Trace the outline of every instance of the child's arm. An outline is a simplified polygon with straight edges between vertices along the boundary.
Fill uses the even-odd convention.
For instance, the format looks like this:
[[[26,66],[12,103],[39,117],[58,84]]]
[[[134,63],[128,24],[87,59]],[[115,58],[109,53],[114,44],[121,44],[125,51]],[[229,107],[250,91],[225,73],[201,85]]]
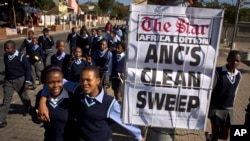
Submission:
[[[122,121],[121,116],[121,107],[119,103],[115,100],[113,105],[111,105],[111,107],[110,111],[107,112],[111,114],[108,115],[110,119],[111,119],[121,126],[122,127],[126,129],[128,131],[134,136],[137,141],[145,141],[145,140],[142,136],[141,134],[141,130],[136,126],[124,124]]]
[[[41,96],[41,91],[43,90],[41,90],[37,93],[36,98],[35,105],[33,109],[31,114],[32,120],[34,123],[39,124],[42,122],[40,120],[37,111],[38,113],[39,104]]]

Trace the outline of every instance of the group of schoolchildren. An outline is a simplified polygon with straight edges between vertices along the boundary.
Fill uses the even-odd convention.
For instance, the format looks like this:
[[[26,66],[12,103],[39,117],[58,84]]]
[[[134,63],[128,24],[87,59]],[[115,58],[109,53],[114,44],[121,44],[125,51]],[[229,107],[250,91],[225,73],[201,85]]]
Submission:
[[[129,131],[139,141],[143,141],[141,134],[141,130],[135,126],[123,124],[121,118],[121,110],[120,101],[122,97],[122,91],[124,83],[125,48],[126,44],[117,37],[117,32],[111,31],[109,37],[102,36],[102,30],[92,29],[90,35],[86,28],[81,28],[79,36],[76,32],[75,26],[68,36],[66,41],[60,40],[56,41],[56,47],[57,51],[53,54],[53,48],[54,42],[53,37],[49,35],[49,31],[46,27],[43,31],[43,35],[39,37],[34,37],[34,31],[28,31],[28,38],[24,40],[20,48],[16,49],[15,41],[10,40],[5,42],[4,48],[6,53],[4,57],[6,75],[4,87],[4,100],[3,104],[4,112],[0,111],[0,127],[4,127],[7,125],[6,118],[14,90],[17,91],[25,107],[25,113],[31,114],[33,122],[38,123],[44,122],[45,134],[45,141],[82,140],[93,141],[100,140],[107,141],[111,140],[111,130],[109,126],[114,122],[120,125]],[[32,84],[33,88],[36,88],[36,79],[39,84],[44,84],[45,88],[38,93],[36,103],[34,109],[31,105],[31,101],[27,93],[28,86]],[[114,91],[115,97],[109,96],[106,92],[111,85]],[[65,53],[66,42],[67,42],[70,48],[70,54]],[[40,104],[44,97],[44,105]],[[21,52],[26,49],[25,55]]]
[[[72,33],[69,34],[67,39],[70,49],[70,55],[64,52],[66,44],[63,40],[57,40],[56,45],[57,50],[54,54],[52,48],[54,44],[53,37],[49,35],[48,29],[43,29],[43,35],[38,38],[33,36],[33,31],[28,31],[28,37],[17,51],[15,41],[9,40],[5,42],[4,47],[5,53],[4,57],[5,71],[5,77],[3,86],[4,92],[3,104],[0,110],[0,127],[5,127],[7,124],[6,119],[14,91],[18,93],[25,107],[25,114],[30,112],[32,108],[30,99],[26,91],[30,83],[33,83],[33,87],[36,87],[35,82],[37,76],[40,85],[42,82],[46,86],[37,96],[37,101],[32,116],[33,121],[36,123],[44,122],[45,136],[45,141],[78,140],[93,141],[100,140],[107,141],[111,140],[111,133],[110,124],[115,122],[129,131],[138,141],[143,140],[140,129],[135,126],[123,124],[121,120],[121,108],[118,101],[121,100],[124,83],[125,57],[125,44],[120,42],[116,32],[111,30],[108,38],[103,36],[101,30],[93,29],[91,36],[86,28],[82,28],[79,36],[76,32],[76,28],[72,28]],[[227,64],[216,69],[215,82],[215,86],[211,97],[210,104],[209,117],[211,121],[212,133],[207,136],[207,139],[215,141],[219,139],[226,139],[228,136],[228,131],[233,118],[233,106],[240,80],[241,80],[241,74],[237,69],[241,59],[240,52],[234,50],[229,52],[227,60]],[[106,91],[111,85],[116,98],[107,95]],[[19,53],[26,48],[26,55]]]

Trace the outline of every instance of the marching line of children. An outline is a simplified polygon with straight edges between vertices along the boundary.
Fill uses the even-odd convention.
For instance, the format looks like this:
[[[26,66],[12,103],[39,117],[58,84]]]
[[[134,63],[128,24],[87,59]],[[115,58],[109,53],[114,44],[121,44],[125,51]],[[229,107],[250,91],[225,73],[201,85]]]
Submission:
[[[111,87],[111,83],[115,83],[113,87],[112,87],[116,96],[117,100],[121,99],[121,94],[117,94],[118,92],[121,93],[123,86],[119,86],[123,83],[123,70],[121,73],[121,67],[117,73],[116,71],[118,70],[113,68],[113,66],[123,66],[124,61],[120,58],[116,57],[116,55],[121,53],[116,53],[116,45],[119,41],[115,31],[110,31],[115,34],[111,34],[107,37],[103,34],[102,30],[94,28],[91,30],[91,34],[89,34],[87,29],[83,27],[81,30],[80,35],[77,34],[76,27],[73,27],[71,33],[67,37],[65,41],[61,40],[56,40],[56,48],[57,50],[54,54],[53,50],[54,42],[54,38],[49,33],[49,29],[44,27],[42,36],[36,36],[32,30],[28,32],[27,37],[23,42],[17,50],[14,41],[10,40],[6,41],[5,47],[11,48],[11,52],[6,51],[6,56],[11,56],[15,58],[14,60],[20,59],[19,63],[25,63],[18,69],[21,69],[22,75],[25,80],[23,83],[18,83],[13,84],[13,90],[9,91],[12,93],[14,89],[19,93],[25,107],[24,115],[29,112],[32,107],[28,95],[26,94],[29,86],[33,87],[30,89],[36,89],[37,85],[41,85],[41,73],[44,68],[50,64],[55,65],[59,65],[62,71],[65,78],[74,82],[78,82],[81,70],[85,67],[91,65],[98,67],[100,72],[101,78],[101,85],[104,86],[105,92],[107,88]],[[7,125],[6,118],[6,109],[2,116],[0,110],[0,127],[4,127]],[[7,110],[9,109],[10,103],[9,103],[12,98],[12,94],[6,92],[9,98],[5,101]],[[68,45],[71,53],[69,55],[65,51],[65,47]],[[7,70],[14,69],[8,65],[5,66]],[[19,85],[23,84],[23,87],[18,86],[18,88],[14,85]],[[120,79],[116,80],[116,79],[119,74]],[[21,71],[19,70],[12,70],[9,72],[16,71]],[[109,40],[113,40],[110,45]],[[126,54],[122,53],[123,58]],[[110,39],[115,37],[116,40]],[[14,76],[19,75],[17,72]],[[86,39],[83,43],[82,39]],[[9,79],[6,75],[6,80]],[[11,81],[13,81],[11,76]],[[36,82],[38,79],[38,83]],[[115,88],[117,85],[117,89]],[[121,44],[117,45],[120,46]]]

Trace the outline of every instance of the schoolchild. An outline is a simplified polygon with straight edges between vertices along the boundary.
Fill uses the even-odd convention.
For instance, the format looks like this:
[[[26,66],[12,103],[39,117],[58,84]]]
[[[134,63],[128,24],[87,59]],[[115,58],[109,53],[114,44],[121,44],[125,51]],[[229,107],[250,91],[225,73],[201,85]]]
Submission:
[[[73,93],[75,102],[75,108],[76,114],[75,112],[76,119],[77,141],[111,141],[112,131],[109,124],[112,122],[116,122],[120,126],[124,128],[130,132],[133,135],[137,141],[145,141],[141,135],[141,130],[137,126],[129,125],[122,123],[121,116],[121,107],[119,103],[115,99],[115,98],[105,93],[102,87],[99,85],[100,81],[99,73],[97,68],[93,66],[88,66],[83,69],[81,73],[80,79],[80,83],[74,83],[65,81],[64,88],[70,92]],[[49,112],[45,104],[46,97],[42,97],[39,108],[39,114],[45,122],[50,120],[49,116]],[[45,93],[41,95],[46,96]]]
[[[82,29],[80,35],[79,37],[78,35],[77,42],[76,46],[81,47],[83,54],[85,54],[89,55],[90,53],[90,39],[89,35],[88,35],[86,30],[84,29]]]
[[[116,44],[116,43],[120,41],[120,38],[118,36],[116,31],[114,30],[113,29],[110,33],[110,36],[108,40],[108,47],[111,52],[115,52]]]
[[[52,36],[50,35],[49,34],[49,30],[48,28],[44,28],[43,31],[43,35],[38,38],[38,42],[40,46],[40,48],[41,46],[44,52],[44,58],[43,62],[45,66],[49,65],[50,63],[50,59],[53,54],[53,48],[52,48],[54,45],[54,41]]]
[[[71,30],[71,33],[68,34],[66,42],[69,44],[70,55],[72,55],[73,51],[73,48],[76,47],[77,43],[78,36],[79,36],[76,32],[77,28],[75,27],[74,26]]]
[[[93,65],[97,67],[99,69],[100,73],[101,80],[101,84],[103,87],[105,91],[110,87],[110,79],[112,68],[112,54],[109,50],[107,44],[107,42],[104,38],[100,43],[100,47],[95,53],[93,57]]]
[[[125,50],[126,46],[125,43],[119,42],[117,44],[116,51],[112,58],[113,59],[112,64],[112,72],[111,76],[112,88],[113,89],[116,100],[120,101],[122,97],[123,93],[124,81],[125,63]]]
[[[6,120],[8,112],[14,92],[16,91],[18,94],[24,106],[24,114],[25,116],[27,112],[28,114],[32,108],[30,99],[28,95],[27,90],[29,86],[31,78],[31,70],[30,65],[25,56],[25,55],[16,50],[16,45],[14,41],[10,40],[9,40],[4,43],[4,49],[5,53],[3,57],[4,61],[5,69],[5,76],[3,84],[3,102],[0,108],[0,128],[5,127],[7,124]]]
[[[70,141],[74,140],[75,135],[74,134],[75,130],[74,129],[74,111],[72,98],[73,94],[69,95],[67,91],[63,88],[63,74],[60,67],[55,65],[48,65],[42,72],[42,83],[47,86],[48,90],[48,98],[46,102],[46,107],[47,105],[49,112],[50,120],[49,122],[45,122],[43,123],[45,131],[44,136],[44,141]],[[36,101],[34,109],[32,115],[32,121],[37,124],[39,124],[42,122],[41,117],[38,116],[37,113],[38,108],[42,90],[40,91],[39,91],[36,97]]]
[[[235,100],[240,81],[242,77],[241,73],[237,68],[241,61],[241,56],[239,51],[233,50],[229,52],[227,59],[227,64],[216,69],[216,74],[214,79],[215,81],[215,86],[212,92],[210,103],[209,117],[211,122],[212,134],[212,135],[208,134],[207,139],[211,138],[212,141],[217,141],[218,139],[222,139],[226,140],[228,137],[228,133],[231,125],[233,121],[233,114],[234,100]]]
[[[44,66],[42,61],[44,57],[43,51],[41,47],[38,45],[38,41],[37,37],[33,37],[32,40],[33,45],[31,46],[30,51],[30,60],[32,71],[32,75],[33,89],[37,88],[36,87],[36,85],[35,81],[37,77],[38,78],[39,86],[41,83],[41,79],[40,81],[41,75],[41,71],[43,70]]]
[[[91,55],[96,52],[99,48],[100,45],[98,40],[99,40],[97,33],[97,29],[95,28],[94,27],[91,31],[92,35],[91,33],[90,41],[91,51]]]
[[[56,49],[57,49],[56,53],[51,56],[51,61],[50,59],[51,63],[50,61],[51,64],[60,66],[60,67],[62,70],[64,77],[67,78],[68,76],[68,63],[70,62],[71,56],[69,54],[65,53],[65,42],[62,40],[57,40],[56,45]]]
[[[26,52],[25,52],[27,59],[29,57],[30,53],[29,54],[30,48],[32,45],[32,39],[34,35],[34,33],[31,29],[28,33],[28,35],[26,39],[25,38],[19,49],[18,50],[19,52],[23,52],[24,48]]]
[[[80,74],[84,67],[85,67],[89,65],[89,62],[85,61],[83,58],[82,49],[79,47],[75,47],[73,52],[74,56],[73,60],[70,65],[70,75],[69,80],[73,82],[79,82],[80,78]]]

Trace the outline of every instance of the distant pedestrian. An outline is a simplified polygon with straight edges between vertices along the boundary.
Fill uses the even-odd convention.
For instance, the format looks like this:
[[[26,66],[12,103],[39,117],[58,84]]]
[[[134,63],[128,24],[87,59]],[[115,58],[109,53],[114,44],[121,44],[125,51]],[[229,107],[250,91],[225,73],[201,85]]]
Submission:
[[[91,33],[90,41],[91,51],[91,55],[93,55],[93,53],[94,53],[99,49],[100,45],[98,40],[99,40],[97,33],[97,29],[95,28],[94,27],[91,31],[92,35]]]
[[[105,26],[106,36],[108,38],[112,29],[113,28],[111,23],[109,22],[111,21],[108,21]]]
[[[38,42],[40,46],[40,48],[41,46],[44,52],[44,59],[43,61],[45,66],[49,65],[50,63],[50,59],[53,54],[53,49],[52,47],[54,46],[54,42],[53,37],[49,35],[49,30],[48,28],[44,28],[43,31],[43,35],[38,38]]]
[[[50,61],[51,61],[50,64],[57,65],[62,69],[63,74],[65,78],[68,78],[68,63],[69,63],[71,58],[70,54],[65,53],[65,42],[62,40],[57,40],[56,45],[57,52],[56,53],[52,55]]]
[[[28,37],[24,39],[22,44],[21,45],[18,50],[19,52],[23,52],[24,48],[25,49],[25,53],[27,58],[28,58],[30,53],[29,54],[30,48],[32,45],[32,39],[34,35],[34,32],[33,31],[29,31],[27,36]]]
[[[33,24],[33,20],[32,16],[29,16],[28,19],[28,26],[29,30],[35,31],[34,30]]]
[[[24,116],[25,114],[30,112],[32,108],[30,99],[27,92],[28,87],[30,83],[31,77],[31,70],[30,65],[27,60],[24,54],[23,54],[16,50],[16,45],[14,41],[10,40],[9,40],[4,43],[4,48],[5,52],[4,57],[5,72],[5,76],[3,86],[3,103],[1,107],[0,108],[0,128],[6,126],[7,124],[6,120],[8,112],[14,92],[16,91],[21,99],[23,103],[24,107]]]
[[[74,26],[71,30],[71,32],[72,33],[68,34],[66,42],[69,44],[70,55],[72,55],[73,51],[73,48],[76,47],[77,41],[78,36],[79,36],[76,32],[77,28],[75,27]]]
[[[35,79],[38,78],[38,83],[40,86],[41,82],[41,71],[43,70],[44,66],[42,61],[43,61],[44,56],[42,48],[38,45],[38,41],[37,37],[33,37],[32,40],[33,45],[32,46],[30,50],[31,50],[30,53],[30,60],[32,71],[32,75],[33,89],[35,89],[37,87]]]
[[[233,109],[234,103],[239,85],[242,76],[240,72],[237,68],[241,61],[241,57],[239,51],[234,50],[229,52],[227,59],[227,63],[223,66],[216,69],[216,74],[214,80],[215,86],[212,92],[210,103],[209,117],[211,122],[212,134],[211,136],[207,136],[208,138],[210,137],[212,141],[216,141],[219,139],[227,140],[228,136],[229,128],[233,121]]]
[[[84,29],[82,29],[80,35],[79,37],[78,35],[77,42],[76,46],[81,47],[83,54],[85,54],[89,55],[90,53],[90,45],[91,41],[90,41],[91,39],[87,33],[88,32]]]

